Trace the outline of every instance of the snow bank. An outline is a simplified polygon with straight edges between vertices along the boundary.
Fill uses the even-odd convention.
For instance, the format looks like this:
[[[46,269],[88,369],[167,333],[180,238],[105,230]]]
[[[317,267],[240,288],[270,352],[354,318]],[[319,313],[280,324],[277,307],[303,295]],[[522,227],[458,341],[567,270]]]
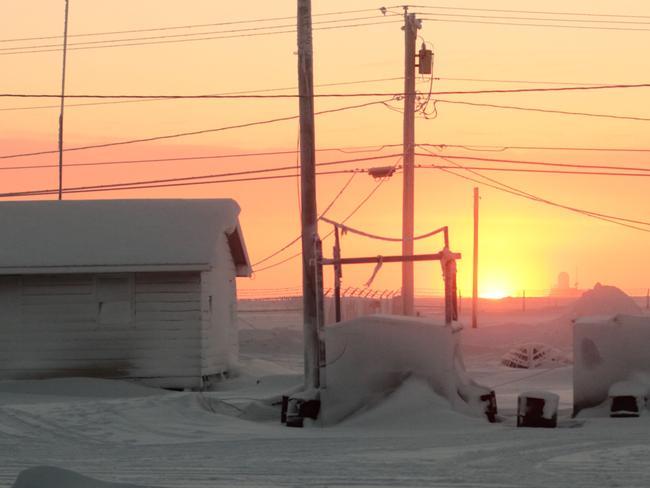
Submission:
[[[650,385],[650,380],[643,380],[650,377],[650,355],[647,348],[650,343],[650,317],[623,315],[617,315],[612,317],[595,317],[582,319],[576,322],[574,328],[574,368],[573,372],[574,390],[574,414],[585,408],[595,406],[607,399],[610,387],[615,383],[630,380]]]
[[[637,315],[642,312],[634,300],[617,287],[611,286],[607,286],[597,283],[593,289],[587,291],[577,300],[572,304],[570,312],[572,318],[591,316],[620,314]]]
[[[448,400],[436,394],[427,382],[414,378],[409,378],[382,402],[375,406],[364,409],[357,414],[353,415],[341,423],[342,427],[360,428],[367,429],[419,431],[428,426],[438,426],[443,425],[448,429],[457,429],[467,428],[468,420],[467,416],[450,409]]]
[[[417,378],[423,380],[437,394],[444,398],[456,409],[479,416],[484,408],[478,397],[491,391],[473,382],[466,374],[460,353],[457,330],[420,318],[375,315],[346,321],[326,328],[327,364],[327,388],[321,392],[322,409],[321,416],[325,424],[334,424],[348,417],[355,412],[375,405],[392,393],[408,378]]]
[[[140,384],[126,381],[91,378],[73,377],[69,378],[58,378],[38,380],[14,380],[0,381],[0,405],[22,403],[54,402],[64,399],[91,399],[134,398],[164,395],[168,393],[164,390],[145,386]]]
[[[39,466],[23,470],[18,476],[11,488],[145,488],[139,485],[106,482],[87,477],[69,470],[53,467],[43,466]]]

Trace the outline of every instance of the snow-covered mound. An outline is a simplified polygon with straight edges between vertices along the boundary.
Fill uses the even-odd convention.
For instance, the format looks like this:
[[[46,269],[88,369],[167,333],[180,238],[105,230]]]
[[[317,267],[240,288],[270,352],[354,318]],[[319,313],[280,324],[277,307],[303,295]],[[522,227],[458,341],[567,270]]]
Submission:
[[[561,350],[542,343],[527,343],[515,347],[503,356],[501,360],[501,364],[513,368],[517,368],[530,369],[564,365],[570,364],[570,360]]]
[[[436,394],[428,383],[420,379],[409,378],[392,393],[377,405],[363,409],[345,420],[341,425],[347,427],[389,430],[407,430],[420,431],[429,427],[437,428],[443,426],[449,429],[466,427],[471,419],[464,415],[449,408],[448,400]],[[475,422],[482,422],[477,418]]]
[[[148,387],[137,383],[120,380],[113,380],[94,378],[71,377],[69,378],[57,378],[38,380],[0,381],[0,404],[51,402],[74,399],[88,401],[103,399],[124,398],[135,398],[166,395],[168,391],[157,388]]]
[[[145,488],[139,485],[105,482],[81,475],[73,471],[54,467],[44,466],[40,466],[23,470],[18,476],[11,488]]]
[[[395,391],[407,378],[417,378],[427,383],[434,392],[447,400],[454,409],[481,416],[485,405],[480,402],[480,396],[490,393],[489,389],[476,384],[468,377],[463,364],[458,341],[458,330],[426,319],[410,317],[374,315],[346,321],[326,328],[327,363],[327,387],[321,394],[322,405],[321,416],[325,424],[337,423],[356,412],[377,404]]]
[[[577,300],[572,304],[570,312],[573,318],[589,316],[623,314],[636,315],[642,313],[639,307],[630,297],[617,287],[613,286],[608,286],[597,283],[593,289],[587,291]]]
[[[617,315],[612,317],[594,317],[578,320],[574,327],[574,367],[573,372],[574,394],[574,413],[586,408],[598,405],[607,399],[610,389],[615,383],[630,381],[646,384],[650,391],[650,355],[647,348],[650,343],[650,317],[623,315]]]

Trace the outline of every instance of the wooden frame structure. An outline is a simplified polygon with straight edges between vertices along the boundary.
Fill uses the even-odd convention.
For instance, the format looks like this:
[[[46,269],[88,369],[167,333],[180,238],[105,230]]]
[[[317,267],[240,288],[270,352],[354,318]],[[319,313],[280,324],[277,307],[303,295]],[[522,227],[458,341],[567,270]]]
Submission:
[[[448,227],[444,227],[438,230],[444,233],[444,249],[437,253],[406,256],[402,255],[363,257],[342,258],[339,234],[339,227],[335,225],[335,243],[332,259],[321,258],[321,265],[334,265],[334,276],[335,284],[334,288],[336,317],[336,323],[341,321],[341,282],[343,265],[356,264],[408,262],[425,261],[441,261],[445,286],[445,323],[449,325],[453,321],[458,319],[458,307],[456,277],[456,260],[461,258],[461,254],[449,251]]]

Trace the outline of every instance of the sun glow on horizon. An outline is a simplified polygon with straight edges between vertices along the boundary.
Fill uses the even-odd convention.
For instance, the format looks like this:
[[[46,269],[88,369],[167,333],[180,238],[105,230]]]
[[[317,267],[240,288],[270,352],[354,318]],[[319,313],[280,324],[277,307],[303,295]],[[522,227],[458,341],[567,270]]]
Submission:
[[[510,296],[508,292],[502,289],[496,288],[492,288],[494,289],[489,289],[485,291],[481,291],[478,296],[481,298],[497,300]]]

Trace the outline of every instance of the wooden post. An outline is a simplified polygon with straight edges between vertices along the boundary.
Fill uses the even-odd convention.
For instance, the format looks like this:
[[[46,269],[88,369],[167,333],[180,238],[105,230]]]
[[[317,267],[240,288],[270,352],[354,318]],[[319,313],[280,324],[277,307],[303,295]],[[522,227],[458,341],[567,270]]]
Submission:
[[[650,309],[650,289],[647,290],[646,299],[646,309]]]
[[[523,290],[522,291],[522,311],[525,312],[526,310],[526,293],[525,289]]]
[[[414,134],[415,124],[415,64],[417,33],[418,25],[415,14],[407,14],[408,7],[404,7],[404,26],[405,52],[404,91],[403,138],[403,179],[402,254],[406,256],[412,256],[414,252],[414,162],[415,138]],[[414,265],[412,261],[403,261],[402,266],[402,287],[403,315],[413,315],[415,311],[414,302]]]
[[[324,328],[325,322],[324,309],[323,286],[323,270],[322,241],[316,236],[314,240],[314,273],[316,280],[315,300],[316,306],[317,345],[318,359],[317,368],[318,383],[317,387],[321,389],[326,388],[326,356],[325,333]]]
[[[341,321],[341,289],[342,265],[338,262],[334,265],[335,295],[335,322],[337,323]],[[337,225],[334,229],[335,233],[335,244],[333,250],[333,257],[335,260],[339,260],[341,256],[339,230]]]
[[[301,184],[301,208],[303,291],[304,372],[306,390],[316,389],[320,387],[319,372],[320,359],[319,355],[318,294],[323,291],[318,289],[316,273],[316,257],[314,253],[318,237],[317,226],[315,161],[315,140],[313,82],[313,60],[311,6],[311,0],[297,0],[298,70],[300,136]]]
[[[452,287],[451,266],[451,261],[443,261],[443,267],[444,273],[443,273],[445,292],[444,301],[445,323],[447,325],[451,324],[453,317],[453,301],[454,297],[453,295],[455,292]]]
[[[472,328],[477,328],[478,289],[478,230],[479,208],[479,191],[478,187],[474,187],[474,238],[473,261],[473,278],[472,301]]]

